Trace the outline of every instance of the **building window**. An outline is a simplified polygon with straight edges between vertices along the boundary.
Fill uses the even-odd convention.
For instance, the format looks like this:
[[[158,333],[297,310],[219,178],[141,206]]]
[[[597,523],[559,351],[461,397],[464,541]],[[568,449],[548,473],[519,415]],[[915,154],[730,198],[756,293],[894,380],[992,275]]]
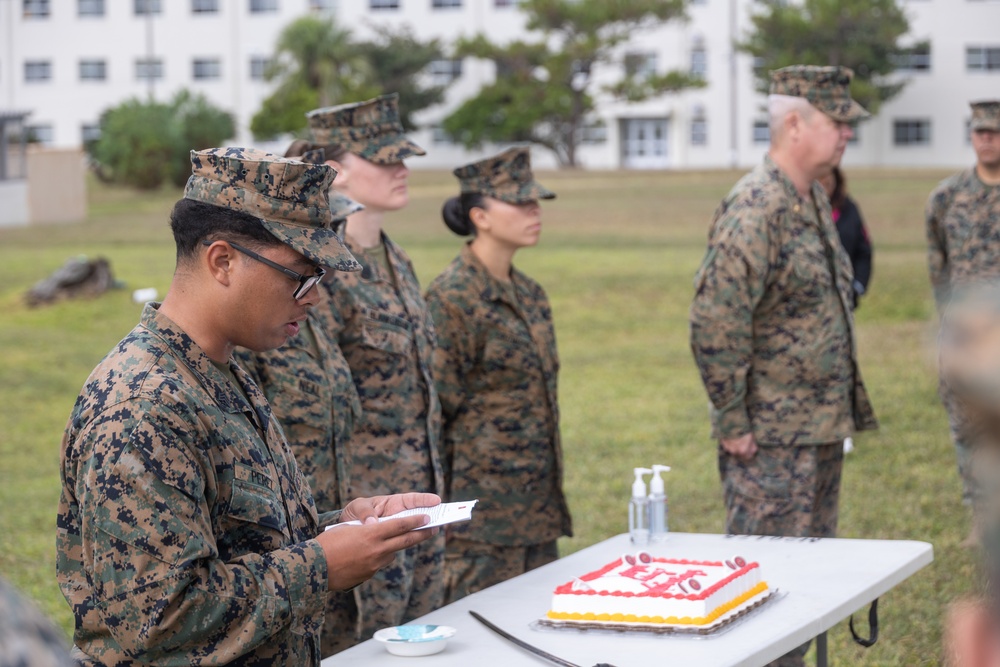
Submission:
[[[702,116],[691,118],[690,131],[690,142],[692,146],[706,146],[708,143],[708,130],[707,119]]]
[[[23,0],[23,18],[28,19],[37,19],[48,18],[50,15],[50,4],[49,0]]]
[[[50,61],[26,61],[24,64],[24,72],[25,82],[42,82],[51,80],[52,76],[52,66]]]
[[[86,124],[86,123],[81,126],[81,143],[85,145],[91,144],[101,138],[101,129],[99,124]]]
[[[755,144],[770,143],[770,132],[769,121],[765,120],[755,120],[753,124],[752,137]]]
[[[162,13],[162,9],[161,0],[134,0],[134,15],[152,15]]]
[[[163,63],[161,59],[140,59],[136,60],[136,78],[139,80],[153,80],[162,79],[164,75]]]
[[[968,71],[1000,71],[1000,47],[975,46],[966,48],[966,65]]]
[[[261,56],[253,56],[250,60],[250,80],[263,81],[269,68],[273,62],[273,58]]]
[[[892,57],[892,61],[897,71],[904,72],[929,72],[931,69],[931,46],[929,41],[925,41],[903,49]]]
[[[195,14],[205,14],[218,13],[219,9],[219,4],[218,0],[192,0],[191,11]]]
[[[928,145],[930,144],[931,125],[930,120],[924,119],[903,119],[905,120],[894,120],[893,132],[894,145],[901,146]]]
[[[494,8],[505,8],[516,7],[520,2],[520,0],[494,0]]]
[[[102,81],[106,79],[106,60],[95,59],[93,60],[83,60],[79,61],[79,77],[81,81]]]
[[[269,13],[278,11],[278,0],[250,0],[250,13]]]
[[[462,59],[439,59],[431,62],[428,67],[428,71],[432,81],[432,85],[439,86],[447,85],[462,75]]]
[[[221,61],[217,58],[198,58],[193,60],[193,64],[192,75],[194,80],[213,80],[221,78]]]
[[[657,54],[652,52],[631,52],[624,55],[624,64],[626,75],[631,77],[642,78],[646,78],[655,74],[657,69]]]
[[[607,126],[602,122],[598,121],[588,123],[579,128],[579,141],[583,144],[604,144],[607,140]]]
[[[372,11],[383,11],[398,10],[400,7],[400,0],[369,0],[369,9]]]
[[[462,0],[432,0],[431,5],[433,9],[445,9],[462,8]]]
[[[105,5],[104,0],[78,0],[78,16],[104,16],[105,12]]]
[[[52,124],[36,125],[26,126],[25,129],[28,142],[44,144],[51,144],[54,139],[54,132]]]
[[[690,53],[690,68],[689,72],[692,77],[704,80],[707,78],[707,52],[703,46],[694,46]]]

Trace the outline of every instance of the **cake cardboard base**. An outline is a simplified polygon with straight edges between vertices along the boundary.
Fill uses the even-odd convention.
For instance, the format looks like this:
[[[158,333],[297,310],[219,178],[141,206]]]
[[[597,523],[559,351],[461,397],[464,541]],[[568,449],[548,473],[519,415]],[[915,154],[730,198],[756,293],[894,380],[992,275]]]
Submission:
[[[698,626],[688,625],[637,623],[626,623],[610,621],[570,621],[545,618],[538,619],[536,623],[542,627],[563,630],[600,630],[616,632],[635,632],[659,634],[712,635],[727,627],[776,597],[777,589],[769,589],[766,595],[754,599],[752,603],[733,610],[721,616],[710,624]]]

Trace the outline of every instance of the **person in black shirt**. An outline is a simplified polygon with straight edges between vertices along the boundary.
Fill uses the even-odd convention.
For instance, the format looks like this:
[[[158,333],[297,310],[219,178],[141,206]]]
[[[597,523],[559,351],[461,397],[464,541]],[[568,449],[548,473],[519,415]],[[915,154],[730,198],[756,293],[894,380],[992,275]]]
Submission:
[[[841,242],[851,261],[854,276],[853,281],[854,307],[857,307],[859,299],[867,290],[872,270],[873,252],[869,236],[857,205],[847,194],[845,177],[839,167],[834,167],[831,173],[820,181],[827,193],[832,207],[832,214]]]

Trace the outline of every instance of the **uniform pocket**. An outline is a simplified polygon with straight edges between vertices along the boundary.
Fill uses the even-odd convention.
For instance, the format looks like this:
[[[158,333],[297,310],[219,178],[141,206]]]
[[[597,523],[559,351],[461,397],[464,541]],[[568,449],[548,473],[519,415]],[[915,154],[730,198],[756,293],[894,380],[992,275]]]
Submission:
[[[262,526],[286,534],[287,522],[283,504],[274,492],[264,488],[254,482],[237,477],[233,482],[233,489],[228,514],[232,518],[245,522]]]
[[[364,323],[362,333],[362,344],[391,354],[406,355],[410,353],[412,346],[411,326],[405,319],[381,313],[376,314],[369,314]]]

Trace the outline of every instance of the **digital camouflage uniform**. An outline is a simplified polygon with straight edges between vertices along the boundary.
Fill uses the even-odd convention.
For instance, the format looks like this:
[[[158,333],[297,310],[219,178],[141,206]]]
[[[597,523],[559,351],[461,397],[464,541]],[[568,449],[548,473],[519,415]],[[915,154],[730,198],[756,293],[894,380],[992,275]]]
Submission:
[[[928,258],[930,277],[938,310],[944,318],[947,304],[955,287],[968,286],[1000,278],[1000,185],[985,185],[976,174],[976,168],[972,167],[944,180],[930,196],[925,213],[929,251]],[[971,445],[961,407],[944,381],[938,385],[942,401],[948,413],[952,439],[956,450],[959,471],[963,484],[963,502],[972,503],[977,489],[972,476]],[[973,131],[980,129],[1000,132],[1000,101],[972,103],[973,117],[970,127]]]
[[[713,439],[731,439],[752,433],[760,449],[750,461],[743,461],[718,445],[719,465],[727,511],[728,533],[798,536],[835,536],[843,440],[854,431],[875,428],[877,424],[857,366],[852,309],[851,266],[832,221],[828,200],[818,181],[812,184],[810,196],[803,200],[790,180],[767,155],[762,163],[737,183],[716,211],[709,234],[707,254],[695,278],[696,292],[690,314],[692,350],[709,397]],[[838,121],[849,121],[863,112],[849,96],[850,69],[795,66],[773,72],[771,93],[805,97],[815,107]],[[774,665],[800,665],[808,644],[775,661]]]
[[[557,393],[559,363],[551,310],[543,288],[519,270],[512,269],[509,284],[492,277],[467,244],[448,268],[430,284],[426,297],[439,336],[433,371],[442,405],[445,475],[449,500],[479,499],[472,521],[450,526],[445,561],[448,603],[557,559],[556,538],[572,534],[571,518],[562,489],[562,460]],[[517,146],[497,156],[456,169],[463,193],[474,192],[515,204],[555,196],[533,180],[528,149]]]
[[[351,489],[346,444],[361,413],[360,403],[347,362],[337,343],[329,334],[333,329],[328,290],[318,289],[315,304],[298,334],[277,350],[256,353],[239,347],[236,360],[251,375],[266,397],[282,427],[286,438],[302,473],[311,488],[318,511],[323,512],[336,509],[358,495]],[[356,633],[355,591],[331,592],[323,633],[324,640],[323,657],[333,654],[338,644],[334,638],[350,646]],[[344,196],[330,196],[334,219],[339,219],[362,208]]]
[[[62,489],[57,520],[57,578],[76,618],[74,656],[84,664],[252,664],[319,665],[321,631],[329,575],[323,550],[314,538],[325,525],[338,519],[338,511],[318,516],[312,496],[263,394],[233,359],[229,363],[237,388],[184,331],[149,303],[135,329],[116,346],[89,376],[73,409],[62,444]],[[270,232],[311,260],[329,267],[357,267],[332,230],[326,192],[335,172],[327,167],[306,165],[252,150],[234,148],[192,152],[193,173],[184,194],[187,198],[256,215]]]
[[[4,579],[0,578],[0,667],[73,667],[75,663],[71,657],[60,630],[33,604]]]
[[[382,234],[391,275],[355,241],[345,234],[345,243],[364,268],[360,273],[340,275],[323,285],[330,291],[330,336],[337,342],[347,361],[361,404],[361,414],[347,443],[348,474],[353,492],[358,495],[391,493],[401,490],[433,492],[445,496],[440,457],[440,407],[431,376],[434,330],[413,268],[404,251]],[[442,606],[444,592],[442,575],[444,542],[443,534],[397,554],[395,562],[356,589],[358,641],[367,639],[379,628],[399,625]],[[313,143],[341,147],[377,164],[389,164],[424,152],[403,135],[395,93],[364,102],[317,110],[308,114]],[[337,649],[346,647],[343,638],[333,637]]]

